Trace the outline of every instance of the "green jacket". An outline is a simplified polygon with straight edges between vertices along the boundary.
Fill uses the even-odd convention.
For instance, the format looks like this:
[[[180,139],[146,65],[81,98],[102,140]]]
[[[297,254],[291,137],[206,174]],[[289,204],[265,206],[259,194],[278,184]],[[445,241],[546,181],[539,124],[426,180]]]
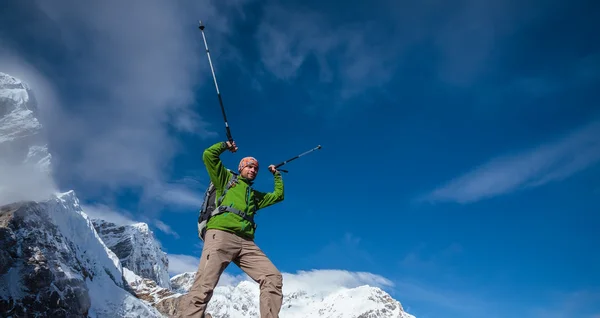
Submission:
[[[274,191],[269,193],[263,193],[252,188],[252,181],[248,180],[240,175],[238,175],[238,182],[229,189],[220,205],[229,206],[245,212],[250,216],[254,215],[256,211],[284,200],[284,186],[280,172],[274,173]],[[220,155],[227,150],[225,142],[219,142],[206,149],[203,154],[203,160],[210,178],[216,189],[215,199],[219,198],[222,194],[233,174],[227,170],[220,159]],[[206,225],[206,229],[218,229],[228,231],[250,239],[254,239],[255,229],[251,223],[234,213],[225,212],[211,217]],[[253,212],[254,208],[257,210]]]

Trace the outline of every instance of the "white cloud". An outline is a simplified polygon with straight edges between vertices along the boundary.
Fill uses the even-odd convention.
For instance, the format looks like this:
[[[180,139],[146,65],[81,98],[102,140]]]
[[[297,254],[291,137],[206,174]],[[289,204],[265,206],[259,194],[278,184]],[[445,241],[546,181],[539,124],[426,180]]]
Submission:
[[[382,276],[367,272],[353,272],[342,270],[331,269],[329,270],[322,270],[300,271],[296,273],[283,273],[284,279],[284,292],[290,292],[298,290],[309,290],[314,293],[323,295],[328,294],[343,288],[352,288],[364,285],[368,285],[385,289],[389,287],[393,287],[394,283],[390,280]]]
[[[172,159],[183,149],[173,132],[193,134],[200,138],[216,137],[212,127],[199,114],[200,110],[195,102],[195,90],[204,83],[213,84],[197,23],[200,18],[210,27],[212,49],[219,50],[227,45],[223,36],[229,33],[232,16],[224,17],[231,12],[235,13],[246,1],[219,2],[218,11],[215,1],[194,2],[134,1],[95,1],[84,4],[58,0],[50,4],[42,0],[22,5],[34,16],[30,25],[34,31],[23,30],[1,33],[0,63],[1,69],[28,82],[36,94],[55,162],[54,170],[60,184],[70,188],[75,187],[83,197],[105,198],[106,194],[125,189],[142,192],[142,197],[149,199],[165,199],[168,204],[198,205],[192,190],[186,190],[184,184],[173,189],[169,167]],[[19,37],[42,36],[46,54],[33,53],[20,45]],[[169,190],[166,194],[160,193],[165,189]]]
[[[364,285],[367,285],[384,289],[395,286],[392,281],[380,275],[367,272],[354,272],[343,270],[330,269],[328,270],[321,270],[299,271],[295,273],[282,273],[284,280],[284,292],[288,293],[299,290],[309,290],[314,293],[323,295],[331,293],[343,288],[352,288]],[[169,264],[169,274],[176,275],[185,272],[196,272],[200,261],[198,257],[188,255],[174,254],[168,254]],[[219,284],[222,285],[235,285],[244,280],[253,281],[250,277],[243,273],[235,276],[224,272]]]
[[[16,165],[0,162],[0,206],[6,204],[24,200],[30,200],[37,201],[49,199],[51,195],[57,192],[57,188],[54,182],[50,176],[39,171],[37,166],[33,164],[28,164]]]
[[[436,313],[444,312],[450,317],[483,317],[498,318],[506,316],[506,312],[503,312],[505,306],[499,302],[493,301],[488,298],[485,291],[475,291],[463,292],[460,287],[448,288],[441,289],[432,285],[424,284],[420,282],[410,281],[397,281],[394,289],[399,298],[405,303],[410,303],[414,306],[419,306],[421,314],[417,314],[417,317],[422,316],[435,316]]]
[[[194,208],[199,208],[203,202],[204,196],[204,188],[201,193],[200,191],[195,191],[187,186],[179,184],[164,184],[160,190],[152,191],[155,193],[155,197],[168,204],[176,204],[182,206],[186,206]]]
[[[550,182],[563,180],[594,165],[600,161],[600,121],[595,121],[559,140],[513,155],[508,155],[494,159],[487,163],[433,191],[426,199],[434,201],[455,201],[461,203],[468,203],[492,197],[527,188],[538,187]]]
[[[198,268],[200,260],[199,257],[189,256],[191,255],[173,254],[167,254],[168,259],[169,263],[169,275],[175,275],[180,274],[186,272],[196,272]]]
[[[139,222],[133,220],[132,214],[126,211],[118,211],[104,204],[96,203],[94,204],[81,204],[82,209],[90,218],[95,219],[99,219],[110,222],[120,226],[129,225]]]

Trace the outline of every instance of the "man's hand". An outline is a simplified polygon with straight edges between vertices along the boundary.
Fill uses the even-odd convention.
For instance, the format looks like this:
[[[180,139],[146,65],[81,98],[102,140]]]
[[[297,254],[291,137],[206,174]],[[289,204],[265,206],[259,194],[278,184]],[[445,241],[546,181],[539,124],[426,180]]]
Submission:
[[[275,168],[275,165],[270,165],[268,168],[269,171],[274,174],[279,171]]]
[[[229,142],[231,141],[227,141],[226,143],[227,149],[233,153],[234,153],[238,150],[238,146],[237,148],[235,141]]]

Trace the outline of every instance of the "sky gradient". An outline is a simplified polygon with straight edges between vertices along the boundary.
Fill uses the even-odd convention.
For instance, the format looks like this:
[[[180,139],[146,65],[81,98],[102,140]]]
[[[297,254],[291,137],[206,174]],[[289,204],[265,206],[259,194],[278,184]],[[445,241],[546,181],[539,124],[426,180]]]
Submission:
[[[172,273],[195,269],[201,246],[194,224],[208,178],[201,159],[204,148],[227,138],[198,22],[202,18],[231,130],[240,152],[222,154],[223,162],[232,169],[243,156],[257,156],[262,168],[255,185],[262,190],[272,190],[273,180],[266,168],[321,144],[323,149],[285,165],[285,201],[259,212],[257,242],[283,272],[332,269],[375,274],[357,280],[381,285],[418,318],[435,317],[600,317],[600,255],[598,251],[600,220],[600,81],[599,4],[589,1],[423,1],[416,3],[383,0],[369,5],[354,0],[344,3],[309,1],[180,1],[176,4],[159,1],[97,1],[87,4],[27,0],[9,1],[0,14],[0,70],[25,80],[35,89],[55,162],[55,177],[62,191],[74,189],[90,215],[148,222],[170,258]],[[226,271],[230,280],[241,272],[233,265]]]

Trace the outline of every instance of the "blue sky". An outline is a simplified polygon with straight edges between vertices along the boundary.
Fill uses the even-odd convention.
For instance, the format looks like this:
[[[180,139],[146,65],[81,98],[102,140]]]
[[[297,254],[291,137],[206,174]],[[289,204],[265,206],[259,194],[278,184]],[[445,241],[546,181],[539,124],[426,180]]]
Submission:
[[[195,222],[199,202],[208,180],[200,157],[207,146],[227,139],[197,20],[205,20],[206,34],[232,133],[240,149],[237,154],[223,153],[222,160],[233,169],[244,155],[256,156],[264,168],[322,144],[323,148],[285,166],[286,201],[260,212],[257,242],[283,272],[316,269],[336,269],[371,272],[393,281],[386,289],[417,317],[600,317],[600,284],[598,246],[600,187],[600,45],[596,39],[598,3],[586,2],[533,1],[525,2],[429,1],[418,3],[382,1],[369,5],[353,0],[339,7],[333,2],[293,1],[282,4],[244,0],[229,2],[180,2],[180,6],[153,1],[124,4],[114,1],[96,2],[90,7],[58,1],[55,8],[44,2],[9,3],[0,15],[0,70],[21,76],[36,87],[49,136],[61,190],[74,189],[92,214],[149,222],[174,263],[184,269],[200,255]],[[263,168],[256,187],[271,190],[272,176]],[[227,272],[235,276],[240,271],[232,265]]]

